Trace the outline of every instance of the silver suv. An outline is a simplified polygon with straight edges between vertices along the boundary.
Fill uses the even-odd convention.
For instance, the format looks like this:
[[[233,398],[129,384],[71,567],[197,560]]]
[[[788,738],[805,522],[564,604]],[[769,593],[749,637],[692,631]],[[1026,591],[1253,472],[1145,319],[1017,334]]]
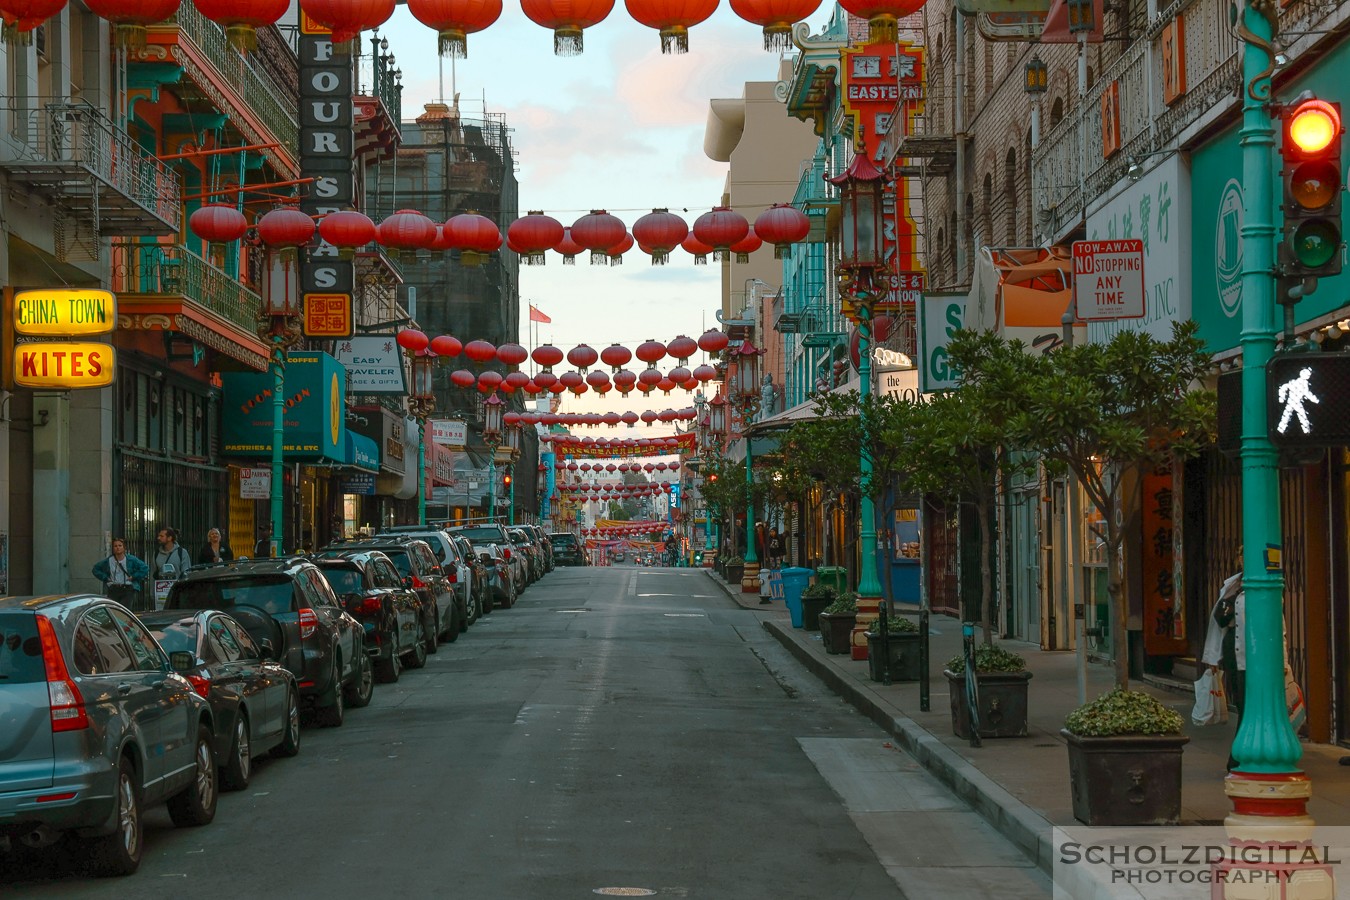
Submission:
[[[52,843],[68,831],[83,839],[93,867],[99,874],[122,875],[136,871],[142,856],[142,815],[146,808],[165,802],[175,825],[205,825],[214,818],[217,796],[217,767],[211,708],[186,679],[174,672],[159,644],[128,609],[104,597],[82,595],[0,598],[0,724],[0,835],[0,846],[16,841],[33,848]]]

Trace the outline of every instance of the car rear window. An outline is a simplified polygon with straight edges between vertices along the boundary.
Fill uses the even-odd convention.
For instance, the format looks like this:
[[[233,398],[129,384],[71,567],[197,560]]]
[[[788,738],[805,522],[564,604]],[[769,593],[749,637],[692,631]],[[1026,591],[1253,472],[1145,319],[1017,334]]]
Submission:
[[[411,564],[407,552],[401,549],[388,548],[383,551],[388,558],[392,561],[402,577],[406,577],[412,574]]]
[[[362,574],[356,567],[337,567],[325,565],[320,567],[320,571],[336,594],[340,595],[361,593],[364,587]]]
[[[194,620],[184,620],[186,621],[151,627],[151,633],[166,653],[170,653],[184,651],[192,653],[195,657],[198,644],[198,630]]]
[[[467,527],[459,529],[456,533],[464,536],[472,542],[489,542],[493,543],[500,542],[503,538],[503,530],[499,527],[488,527]]]
[[[27,612],[0,612],[0,682],[12,684],[46,681],[45,668],[34,614]]]
[[[184,581],[176,582],[166,604],[167,609],[209,609],[228,610],[237,606],[251,606],[261,609],[271,615],[291,613],[293,603],[293,588],[291,579],[285,575],[273,575]]]
[[[553,536],[549,539],[554,547],[575,547],[577,543],[574,537],[570,535],[564,535],[562,536]]]

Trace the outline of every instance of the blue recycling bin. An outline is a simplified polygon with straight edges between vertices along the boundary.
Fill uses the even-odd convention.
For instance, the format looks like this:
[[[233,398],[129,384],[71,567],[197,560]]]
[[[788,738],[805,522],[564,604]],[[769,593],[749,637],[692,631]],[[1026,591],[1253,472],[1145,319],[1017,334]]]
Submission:
[[[792,627],[797,628],[803,628],[802,595],[814,573],[811,569],[795,567],[789,567],[781,570],[780,575],[782,582],[784,599],[790,614]]]

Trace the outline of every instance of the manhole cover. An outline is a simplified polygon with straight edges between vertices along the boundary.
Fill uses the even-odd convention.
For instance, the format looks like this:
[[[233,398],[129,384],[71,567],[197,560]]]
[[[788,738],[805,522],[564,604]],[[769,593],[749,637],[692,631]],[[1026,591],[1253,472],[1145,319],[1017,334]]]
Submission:
[[[593,893],[601,895],[612,896],[654,896],[656,891],[644,888],[630,887],[606,887],[594,889]]]
[[[664,613],[664,617],[706,617],[705,614],[695,613]]]
[[[558,609],[554,612],[561,613],[585,613],[591,611],[587,608],[576,608],[572,609]]]

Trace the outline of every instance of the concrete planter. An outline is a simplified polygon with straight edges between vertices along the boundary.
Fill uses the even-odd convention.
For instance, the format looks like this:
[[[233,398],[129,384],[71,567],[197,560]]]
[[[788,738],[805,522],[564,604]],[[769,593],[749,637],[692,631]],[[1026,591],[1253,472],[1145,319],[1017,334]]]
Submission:
[[[809,597],[803,596],[802,600],[803,618],[803,628],[807,631],[818,631],[820,627],[820,613],[834,601],[834,597]]]
[[[821,633],[822,643],[827,653],[836,655],[850,653],[852,631],[856,624],[857,612],[841,613],[827,613],[821,612],[818,616],[818,626]]]
[[[1126,735],[1103,737],[1082,737],[1060,730],[1067,743],[1074,815],[1079,821],[1091,826],[1176,825],[1181,818],[1182,749],[1190,738],[1180,735]]]
[[[1028,686],[1032,673],[1024,671],[1015,673],[995,672],[977,673],[980,738],[1021,737],[1027,736]],[[964,675],[943,670],[949,682],[953,732],[959,738],[970,739],[969,718]]]
[[[920,659],[920,634],[916,632],[892,632],[889,636],[887,643],[889,650],[889,673],[891,682],[908,682],[917,681],[921,678]],[[881,635],[867,632],[869,675],[870,679],[875,682],[885,681],[886,671],[886,662],[883,658]]]
[[[724,566],[724,575],[727,583],[734,586],[739,585],[742,580],[744,565],[740,564],[733,565],[729,564]]]

